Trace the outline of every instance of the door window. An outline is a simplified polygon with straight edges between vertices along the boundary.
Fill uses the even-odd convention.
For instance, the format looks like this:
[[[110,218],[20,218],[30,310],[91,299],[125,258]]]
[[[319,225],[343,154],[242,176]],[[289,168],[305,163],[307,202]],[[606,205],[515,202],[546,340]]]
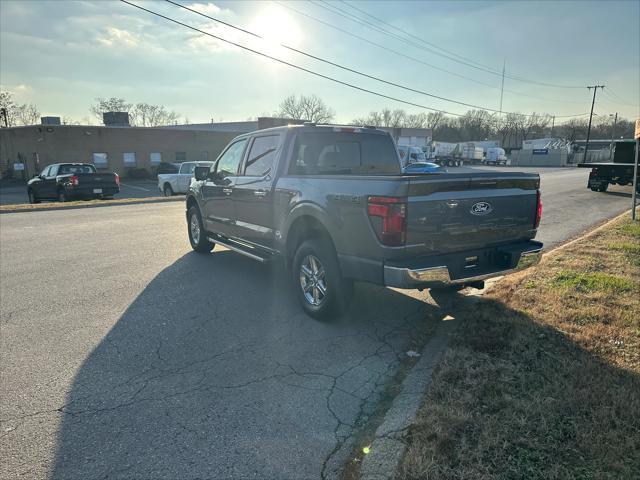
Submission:
[[[48,175],[48,173],[51,167],[49,166],[47,166],[41,173],[40,175],[43,177],[47,177]]]
[[[238,168],[244,152],[244,148],[246,143],[246,139],[242,139],[231,145],[222,155],[218,160],[217,171],[222,177],[232,176],[237,175]]]
[[[52,165],[50,168],[50,169],[47,176],[50,177],[56,177],[58,174],[58,170],[59,166],[57,165]]]
[[[244,175],[251,176],[262,176],[267,175],[271,171],[275,158],[275,153],[278,147],[279,139],[279,135],[256,137],[251,146],[244,169]]]

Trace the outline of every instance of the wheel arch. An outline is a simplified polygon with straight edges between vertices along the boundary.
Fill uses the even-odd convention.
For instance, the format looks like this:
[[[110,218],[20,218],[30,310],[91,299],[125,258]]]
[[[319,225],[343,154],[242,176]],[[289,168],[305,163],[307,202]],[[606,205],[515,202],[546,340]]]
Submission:
[[[284,242],[285,260],[288,267],[291,263],[296,251],[301,244],[305,241],[312,238],[319,238],[327,241],[335,253],[336,249],[335,241],[330,233],[330,229],[327,224],[327,221],[311,209],[301,209],[290,222],[287,229]]]

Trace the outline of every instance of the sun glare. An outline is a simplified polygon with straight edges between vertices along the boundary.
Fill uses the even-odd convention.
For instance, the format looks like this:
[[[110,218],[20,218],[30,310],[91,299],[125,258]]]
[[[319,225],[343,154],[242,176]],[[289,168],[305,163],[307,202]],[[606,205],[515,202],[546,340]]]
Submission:
[[[253,20],[250,25],[250,30],[265,38],[259,41],[259,45],[262,51],[271,55],[277,55],[282,56],[288,52],[278,45],[284,44],[290,46],[295,46],[301,41],[301,32],[294,20],[283,10],[275,6],[271,6],[261,11]]]

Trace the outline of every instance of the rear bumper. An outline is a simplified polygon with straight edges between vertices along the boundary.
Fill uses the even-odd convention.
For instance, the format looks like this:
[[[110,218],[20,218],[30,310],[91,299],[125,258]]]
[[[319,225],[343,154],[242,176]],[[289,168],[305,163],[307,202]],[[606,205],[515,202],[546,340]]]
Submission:
[[[384,285],[399,288],[425,288],[450,285],[456,285],[481,281],[493,277],[502,275],[527,268],[538,263],[541,259],[543,243],[534,241],[529,241],[510,245],[437,256],[432,259],[427,258],[417,264],[406,265],[384,264]],[[472,263],[475,257],[476,263]]]
[[[94,187],[65,187],[65,192],[69,198],[92,198],[110,196],[117,194],[120,190],[118,186],[111,186],[95,187],[95,189],[101,189],[103,193],[94,193]]]

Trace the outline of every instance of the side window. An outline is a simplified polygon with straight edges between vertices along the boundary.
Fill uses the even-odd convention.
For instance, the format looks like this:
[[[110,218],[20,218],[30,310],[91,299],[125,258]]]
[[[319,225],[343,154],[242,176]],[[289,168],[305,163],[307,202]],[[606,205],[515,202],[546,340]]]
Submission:
[[[244,175],[251,176],[263,176],[269,173],[272,169],[275,158],[275,153],[278,147],[279,141],[279,135],[273,135],[269,136],[257,137],[253,140],[244,169]]]
[[[47,178],[50,167],[48,166],[41,171],[40,175]]]
[[[180,168],[180,174],[193,174],[195,167],[195,163],[183,163]]]
[[[54,165],[50,167],[47,177],[54,177],[58,175],[58,170],[59,166],[55,165]]]
[[[246,142],[246,139],[242,139],[231,145],[222,155],[219,159],[217,165],[217,172],[224,177],[237,175],[238,168],[240,163]]]

